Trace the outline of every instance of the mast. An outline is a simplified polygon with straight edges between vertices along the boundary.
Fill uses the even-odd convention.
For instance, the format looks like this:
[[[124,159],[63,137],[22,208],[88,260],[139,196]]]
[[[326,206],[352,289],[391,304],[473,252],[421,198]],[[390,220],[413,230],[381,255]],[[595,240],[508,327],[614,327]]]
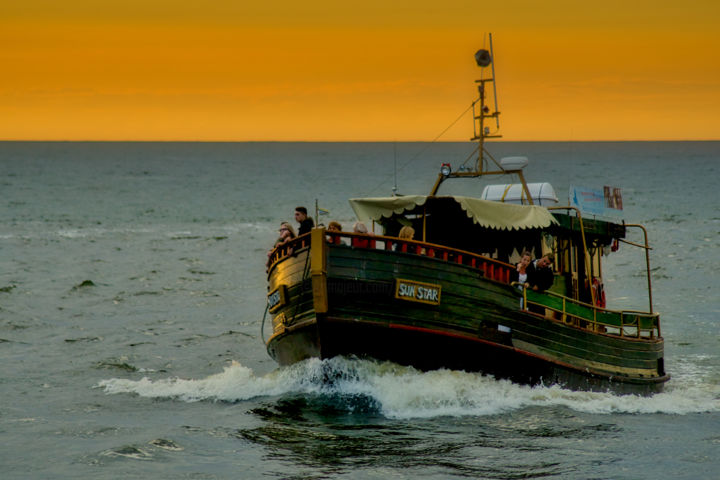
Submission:
[[[495,118],[499,129],[499,111],[495,111],[491,113],[489,107],[485,104],[486,100],[486,84],[492,82],[494,88],[494,78],[475,80],[478,85],[479,100],[475,101],[480,103],[479,111],[476,115],[474,111],[474,120],[475,124],[478,128],[474,136],[471,141],[478,141],[478,156],[475,171],[469,173],[474,173],[481,176],[486,170],[486,160],[485,155],[492,158],[485,149],[485,139],[494,138],[502,138],[500,134],[491,135],[489,127],[485,125],[485,120]],[[491,160],[496,163],[494,159]]]
[[[492,41],[492,35],[489,34],[490,50],[480,49],[475,54],[475,61],[481,69],[481,78],[475,81],[478,86],[478,99],[473,102],[473,124],[474,136],[469,140],[478,142],[478,155],[474,168],[462,168],[457,172],[453,172],[450,164],[444,163],[430,194],[432,196],[436,195],[439,188],[443,181],[448,178],[469,177],[477,177],[495,174],[517,174],[519,178],[529,204],[534,204],[522,172],[522,167],[506,165],[497,161],[485,149],[485,139],[502,138],[502,135],[495,133],[491,134],[490,127],[485,124],[495,118],[496,130],[499,130],[499,112],[498,107]],[[492,109],[487,105],[488,89],[491,83],[494,94],[494,104]],[[491,65],[491,78],[482,78],[483,69]],[[488,159],[492,162],[497,169],[490,169]],[[476,112],[476,105],[480,106]]]

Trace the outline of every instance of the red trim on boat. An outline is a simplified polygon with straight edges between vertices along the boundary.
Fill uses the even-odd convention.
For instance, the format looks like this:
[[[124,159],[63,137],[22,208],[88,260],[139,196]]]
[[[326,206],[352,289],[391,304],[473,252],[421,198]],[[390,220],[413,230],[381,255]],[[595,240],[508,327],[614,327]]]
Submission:
[[[617,375],[613,375],[591,369],[581,369],[570,364],[555,360],[510,346],[497,343],[479,338],[458,334],[441,330],[437,330],[428,328],[404,325],[400,324],[390,323],[388,326],[395,329],[413,331],[450,337],[473,341],[479,343],[501,348],[512,351],[519,354],[538,359],[575,371],[583,371],[595,375],[605,377],[610,379],[619,377]],[[633,380],[627,377],[620,377],[624,381]],[[652,381],[657,380],[648,378],[647,380]]]

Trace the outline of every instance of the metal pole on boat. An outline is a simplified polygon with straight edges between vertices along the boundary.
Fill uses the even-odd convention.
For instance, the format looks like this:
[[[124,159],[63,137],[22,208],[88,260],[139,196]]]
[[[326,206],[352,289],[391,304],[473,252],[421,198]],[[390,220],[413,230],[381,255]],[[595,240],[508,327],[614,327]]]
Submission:
[[[478,85],[479,100],[479,111],[476,115],[474,107],[478,102],[474,102],[473,106],[474,118],[480,128],[471,140],[478,140],[478,155],[475,171],[471,173],[476,176],[484,174],[485,160],[485,150],[484,143],[487,138],[500,138],[501,136],[496,134],[490,135],[490,128],[485,126],[485,119],[495,118],[497,127],[499,129],[499,112],[497,106],[497,93],[494,76],[495,74],[493,53],[492,50],[492,37],[489,33],[490,45],[490,50],[479,49],[475,54],[475,58],[477,65],[483,69],[490,66],[492,74],[491,78],[482,78],[482,70],[480,79],[475,81]],[[487,82],[493,82],[494,98],[495,103],[492,114],[488,105],[486,105],[486,86]]]
[[[478,87],[480,99],[479,128],[478,143],[479,141],[478,153],[478,157],[476,171],[481,173],[484,169],[484,140],[485,134],[484,130],[485,106],[485,84],[483,81]]]
[[[489,39],[490,53],[493,60],[491,64],[492,72],[493,83],[494,95],[494,101],[495,111],[498,112],[499,110],[498,104],[497,89],[496,77],[494,65],[495,65],[495,60],[493,48],[492,38],[492,34],[489,32]],[[495,116],[497,129],[499,129],[499,116]]]
[[[577,207],[571,206],[559,206],[555,207],[549,206],[546,210],[574,210],[579,223],[580,232],[582,241],[583,252],[585,271],[585,276],[591,286],[592,283],[591,262],[589,253],[587,249],[587,244],[581,211]],[[596,309],[596,305],[597,299],[594,290],[590,287],[591,301],[594,312]],[[581,281],[579,277],[577,281]]]
[[[652,291],[651,286],[650,263],[649,255],[649,251],[651,248],[648,243],[648,236],[647,231],[643,225],[637,224],[625,224],[626,227],[634,227],[639,228],[643,231],[644,237],[644,245],[637,245],[643,247],[645,251],[646,260],[647,282],[648,286],[649,308],[649,313],[653,313]],[[633,242],[623,241],[626,243],[636,245],[638,244],[631,243]]]
[[[396,140],[393,145],[394,171],[394,185],[392,189],[393,194],[391,195],[396,196],[398,188],[397,185],[397,154],[396,149],[397,151],[396,144]]]
[[[427,216],[426,215],[426,205],[424,205],[423,208],[423,224],[422,241],[425,242],[426,242],[426,220]]]

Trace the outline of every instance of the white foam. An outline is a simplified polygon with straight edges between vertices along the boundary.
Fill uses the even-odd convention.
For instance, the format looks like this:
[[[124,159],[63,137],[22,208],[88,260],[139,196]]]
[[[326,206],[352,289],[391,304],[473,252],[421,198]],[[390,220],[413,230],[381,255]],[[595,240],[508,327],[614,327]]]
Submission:
[[[123,379],[113,379],[101,381],[97,387],[104,388],[107,393],[134,393],[143,397],[158,398],[175,398],[189,402],[212,399],[229,401],[244,400],[256,397],[278,395],[289,391],[282,382],[277,379],[277,375],[271,374],[264,377],[256,377],[252,370],[234,361],[230,366],[226,367],[222,373],[216,374],[203,379],[183,379],[177,378],[163,379],[152,381],[147,376],[138,381]]]
[[[280,368],[262,377],[256,377],[252,370],[234,361],[222,372],[200,380],[176,378],[153,380],[146,377],[140,380],[112,379],[102,381],[97,385],[109,394],[130,393],[153,398],[173,398],[189,402],[205,400],[218,401],[241,401],[259,397],[299,394],[362,396],[372,399],[384,416],[391,418],[428,418],[442,416],[479,416],[499,414],[531,406],[563,406],[577,411],[596,414],[650,414],[654,413],[683,414],[720,411],[720,385],[695,380],[687,382],[669,382],[666,392],[649,397],[630,395],[619,396],[608,393],[570,391],[559,387],[524,386],[474,373],[444,370],[422,372],[387,362],[383,363],[354,359],[337,358],[323,361],[312,359],[288,367]]]

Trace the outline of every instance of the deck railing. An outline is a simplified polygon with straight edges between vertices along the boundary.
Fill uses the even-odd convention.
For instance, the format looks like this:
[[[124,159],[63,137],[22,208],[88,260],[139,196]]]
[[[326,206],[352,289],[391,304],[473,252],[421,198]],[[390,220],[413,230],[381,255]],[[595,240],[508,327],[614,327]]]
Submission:
[[[481,255],[466,251],[430,243],[384,236],[346,232],[335,232],[325,231],[328,244],[343,245],[355,248],[390,251],[419,255],[464,265],[478,269],[486,278],[503,283],[510,284],[510,277],[514,267],[510,264]],[[306,234],[278,247],[271,253],[268,265],[269,270],[280,260],[310,245],[310,235]]]
[[[547,291],[541,293],[525,288],[523,292],[523,309],[538,313],[544,313],[546,317],[561,322],[597,332],[605,333],[622,337],[631,337],[649,339],[659,338],[661,336],[659,314],[645,312],[626,310],[621,311],[609,310],[575,300],[553,292]]]
[[[273,250],[271,252],[267,264],[268,273],[276,263],[282,259],[292,255],[302,249],[310,246],[310,234],[305,234],[278,246]]]
[[[354,248],[366,248],[419,255],[444,261],[465,265],[479,270],[485,278],[504,283],[510,283],[510,276],[514,267],[510,264],[471,252],[421,241],[402,239],[395,237],[342,232],[326,232],[329,243],[349,245]]]
[[[538,292],[523,288],[522,294],[523,300],[522,308],[526,311],[543,314],[549,319],[573,325],[577,327],[616,336],[649,339],[661,337],[659,314],[628,310],[620,311],[609,310],[586,303],[574,300],[551,291]],[[385,236],[344,232],[335,232],[325,231],[325,237],[328,244],[344,245],[350,248],[391,251],[423,256],[449,262],[465,265],[479,270],[485,278],[507,284],[511,284],[511,273],[515,267],[507,263],[474,253],[430,243]],[[310,247],[311,234],[306,234],[277,247],[271,254],[268,264],[268,272],[279,261]]]

